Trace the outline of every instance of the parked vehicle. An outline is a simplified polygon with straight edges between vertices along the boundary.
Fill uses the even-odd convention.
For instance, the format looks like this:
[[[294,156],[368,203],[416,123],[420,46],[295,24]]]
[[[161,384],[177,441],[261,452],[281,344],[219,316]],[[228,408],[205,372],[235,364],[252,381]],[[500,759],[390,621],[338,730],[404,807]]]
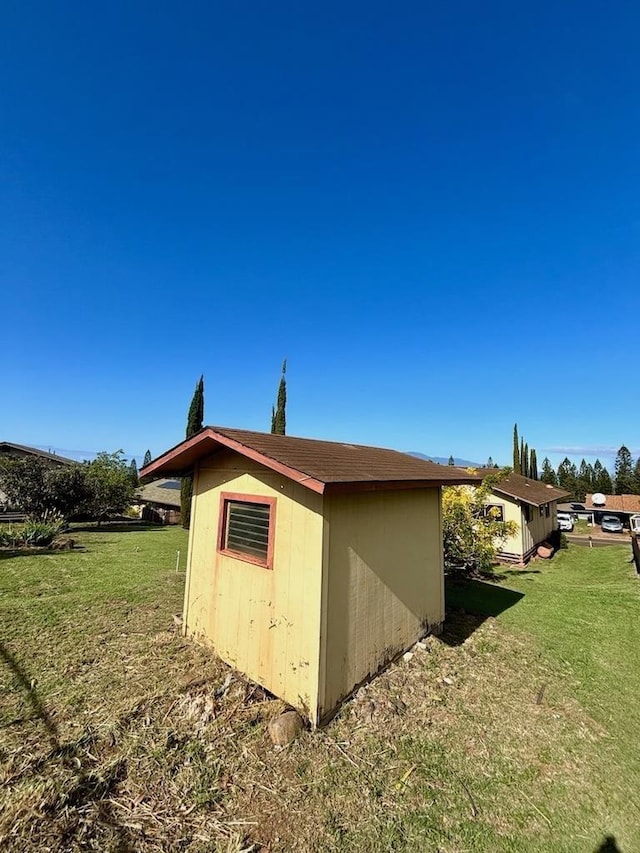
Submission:
[[[557,518],[558,526],[559,530],[567,532],[572,532],[574,528],[574,523],[570,513],[561,511],[557,513]]]
[[[603,532],[611,532],[618,533],[623,531],[623,525],[621,521],[617,516],[611,515],[602,515],[601,528]]]

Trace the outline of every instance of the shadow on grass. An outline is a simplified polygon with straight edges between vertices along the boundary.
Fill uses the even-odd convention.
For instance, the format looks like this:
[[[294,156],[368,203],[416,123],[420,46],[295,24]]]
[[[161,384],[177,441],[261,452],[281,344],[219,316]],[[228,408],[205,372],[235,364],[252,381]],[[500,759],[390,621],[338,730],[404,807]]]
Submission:
[[[134,853],[135,849],[131,842],[131,834],[127,827],[121,824],[108,799],[111,794],[115,794],[119,783],[126,778],[126,762],[120,761],[104,775],[82,769],[80,747],[82,742],[62,744],[60,740],[58,728],[40,698],[35,688],[35,682],[4,644],[0,642],[0,659],[13,674],[32,708],[35,717],[41,721],[46,731],[51,748],[49,755],[45,759],[35,762],[34,770],[42,774],[46,762],[53,758],[59,760],[68,768],[72,769],[75,776],[75,785],[65,794],[62,805],[57,804],[55,809],[58,813],[61,808],[76,809],[82,813],[92,804],[97,807],[99,816],[97,824],[103,823],[114,832],[116,845],[114,849],[121,853]]]
[[[524,594],[495,584],[473,579],[459,579],[448,577],[445,583],[446,618],[442,638],[448,645],[460,645],[489,617],[495,617],[520,601]]]
[[[20,557],[34,557],[43,555],[48,556],[67,555],[75,553],[84,552],[85,548],[76,546],[72,549],[25,548],[17,549],[4,549],[0,550],[0,560],[8,559],[12,559]]]
[[[8,649],[0,641],[0,656],[6,665],[13,674],[21,687],[23,689],[35,715],[41,720],[47,732],[51,744],[54,749],[59,747],[57,727],[39,698],[38,693],[32,685],[32,681]]]
[[[622,853],[622,852],[618,845],[614,836],[607,836],[604,840],[594,851],[594,853]]]
[[[541,569],[506,569],[495,575],[493,579],[497,581],[507,579],[510,577],[516,577],[535,574],[542,574]]]
[[[105,522],[99,526],[94,523],[73,525],[70,532],[71,534],[80,532],[85,533],[99,533],[101,534],[115,532],[138,532],[161,531],[166,530],[166,526],[141,523],[112,522],[114,523]]]

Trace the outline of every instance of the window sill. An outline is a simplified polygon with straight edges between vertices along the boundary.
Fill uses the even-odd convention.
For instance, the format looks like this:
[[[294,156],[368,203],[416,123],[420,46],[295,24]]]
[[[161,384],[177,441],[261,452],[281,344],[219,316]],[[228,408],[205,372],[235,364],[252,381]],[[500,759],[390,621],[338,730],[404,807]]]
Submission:
[[[273,565],[268,560],[264,560],[257,557],[253,557],[244,553],[235,551],[228,549],[222,549],[218,548],[217,552],[222,555],[239,561],[244,562],[264,568],[268,570],[273,570]]]

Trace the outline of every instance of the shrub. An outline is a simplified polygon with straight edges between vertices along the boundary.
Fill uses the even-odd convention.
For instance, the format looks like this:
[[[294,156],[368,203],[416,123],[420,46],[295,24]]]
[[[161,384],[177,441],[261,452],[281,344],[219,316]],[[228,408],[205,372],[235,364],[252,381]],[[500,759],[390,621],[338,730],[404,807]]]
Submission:
[[[62,529],[65,522],[61,515],[53,513],[45,513],[44,519],[29,518],[23,525],[11,525],[0,527],[0,547],[9,547],[16,548],[28,546],[32,547],[49,545]]]
[[[49,545],[60,532],[64,524],[64,520],[61,515],[53,514],[47,514],[46,518],[40,520],[32,519],[28,519],[23,526],[22,531],[22,540],[24,545],[37,546],[44,546]]]
[[[486,477],[478,487],[460,486],[452,486],[444,488],[442,494],[442,516],[443,544],[445,569],[463,571],[473,574],[489,571],[495,563],[498,549],[505,540],[516,532],[518,528],[516,522],[499,520],[485,504],[491,494],[491,488],[508,474],[508,469],[501,469]]]
[[[0,547],[18,547],[20,539],[21,530],[13,525],[4,525],[0,525]]]

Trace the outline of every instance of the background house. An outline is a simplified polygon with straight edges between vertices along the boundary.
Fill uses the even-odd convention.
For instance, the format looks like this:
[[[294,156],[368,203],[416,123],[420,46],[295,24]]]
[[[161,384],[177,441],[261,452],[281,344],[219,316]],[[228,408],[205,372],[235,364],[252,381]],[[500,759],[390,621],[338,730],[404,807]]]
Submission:
[[[75,460],[70,459],[56,454],[40,450],[36,448],[8,442],[0,442],[0,456],[15,458],[38,457],[51,463],[57,465],[68,465],[75,464]]]
[[[170,479],[162,478],[146,484],[137,490],[134,505],[139,508],[141,518],[145,521],[160,524],[179,524],[181,519],[181,479]]]
[[[314,724],[328,717],[340,702],[359,684],[429,631],[439,632],[444,619],[444,598],[440,486],[474,482],[471,477],[459,469],[424,461],[396,451],[208,426],[142,469],[141,476],[174,474],[195,470],[184,613],[185,632],[205,636],[222,658],[306,714]]]
[[[566,499],[570,493],[557,488],[512,472],[492,489],[491,496],[486,500],[487,506],[495,507],[496,519],[507,521],[515,521],[519,529],[503,543],[498,555],[500,559],[520,563],[527,562],[541,543],[547,540],[552,531],[557,528],[557,509],[558,501]],[[486,475],[497,473],[495,469],[478,469],[478,477],[483,480]]]
[[[590,516],[591,523],[601,524],[603,515],[614,515],[620,519],[625,527],[629,528],[631,519],[640,513],[640,495],[634,494],[608,495],[596,493],[596,494],[587,494],[584,504],[584,509]]]

